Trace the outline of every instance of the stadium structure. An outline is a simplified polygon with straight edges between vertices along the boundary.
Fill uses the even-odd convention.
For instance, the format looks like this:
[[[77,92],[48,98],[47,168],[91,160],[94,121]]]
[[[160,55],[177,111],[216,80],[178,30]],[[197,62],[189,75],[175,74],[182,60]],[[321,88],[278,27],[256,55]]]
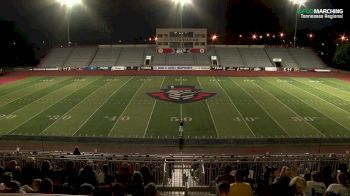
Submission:
[[[57,167],[64,167],[68,161],[73,161],[76,168],[83,167],[86,160],[94,160],[96,169],[101,169],[103,164],[108,164],[110,173],[114,174],[128,164],[128,172],[139,171],[143,165],[149,168],[159,189],[165,195],[215,195],[216,186],[213,180],[224,171],[225,166],[231,164],[235,170],[245,169],[250,180],[257,190],[264,175],[269,169],[289,166],[293,174],[307,174],[311,171],[320,171],[325,167],[334,172],[343,164],[349,164],[348,147],[350,132],[349,84],[344,73],[328,68],[312,49],[257,45],[208,45],[206,29],[157,29],[157,42],[150,45],[123,45],[119,44],[91,46],[59,47],[52,49],[37,67],[26,70],[8,72],[0,79],[0,146],[6,149],[16,149],[15,152],[2,152],[0,166],[13,159],[20,160],[23,166],[27,157],[34,157],[38,166],[49,158]],[[77,157],[66,151],[76,145],[90,150]],[[179,134],[179,122],[183,133]],[[331,157],[324,155],[334,151]]]

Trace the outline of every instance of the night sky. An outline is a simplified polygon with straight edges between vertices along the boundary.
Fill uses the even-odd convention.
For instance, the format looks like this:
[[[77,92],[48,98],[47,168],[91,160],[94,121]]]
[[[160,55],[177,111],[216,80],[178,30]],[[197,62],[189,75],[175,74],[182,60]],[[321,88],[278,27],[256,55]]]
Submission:
[[[131,43],[136,38],[147,38],[155,33],[156,27],[180,27],[179,12],[174,7],[170,0],[84,0],[85,5],[81,7],[75,7],[71,17],[71,40],[80,44],[115,43],[119,40]],[[15,21],[21,30],[26,34],[30,41],[38,45],[43,41],[53,46],[59,43],[65,43],[67,38],[66,14],[64,9],[54,0],[2,0],[0,8],[0,18],[3,20]],[[226,4],[227,0],[193,0],[193,6],[186,7],[183,11],[183,27],[208,28],[209,33],[215,32],[220,36],[224,36],[226,23],[225,16]],[[288,0],[262,0],[277,16],[283,28],[287,30],[293,28],[295,13]],[[300,21],[300,28],[304,28],[319,29],[330,24],[329,21],[311,20],[313,21]],[[310,0],[307,4],[307,8],[330,8],[331,6],[328,0]]]

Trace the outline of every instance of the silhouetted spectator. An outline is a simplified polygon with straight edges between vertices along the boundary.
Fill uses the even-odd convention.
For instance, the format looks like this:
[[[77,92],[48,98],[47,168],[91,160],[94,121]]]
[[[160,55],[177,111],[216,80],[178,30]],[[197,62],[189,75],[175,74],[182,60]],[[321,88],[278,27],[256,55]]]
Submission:
[[[88,183],[96,187],[98,186],[97,178],[96,177],[96,173],[94,169],[94,165],[93,161],[89,160],[91,161],[87,161],[86,166],[82,169],[79,171],[78,178],[78,186],[82,185],[84,183]]]
[[[216,177],[215,182],[217,183],[221,183],[219,182],[225,181],[229,183],[230,184],[235,182],[235,180],[234,176],[231,175],[232,167],[230,165],[226,165],[224,170],[224,174]]]
[[[152,183],[149,183],[145,188],[145,192],[144,196],[158,196],[160,195],[158,191],[157,190],[156,184]]]
[[[142,174],[139,172],[135,172],[132,177],[131,181],[131,185],[130,188],[132,196],[142,196],[144,195],[144,191],[145,187],[144,187]]]
[[[337,194],[341,196],[346,196],[350,195],[350,186],[347,178],[345,174],[343,173],[338,173],[336,178],[337,182],[338,183],[333,183],[329,185],[326,191],[329,192],[331,192]]]
[[[228,195],[230,188],[230,183],[226,181],[221,181],[218,185],[218,189],[220,196],[228,196]]]
[[[17,163],[18,162],[14,160],[10,160],[8,164],[4,171],[5,172],[11,172],[12,174],[12,179],[17,181],[20,180],[20,169]]]
[[[130,183],[132,175],[130,172],[129,168],[129,164],[127,162],[123,162],[121,166],[121,167],[120,171],[117,171],[116,176],[116,182],[122,183],[124,186],[128,186]]]
[[[102,171],[101,172],[97,174],[97,180],[99,184],[104,184],[105,182],[105,176],[107,176],[109,172],[109,169],[107,164],[104,164],[102,168]]]
[[[270,187],[270,195],[273,196],[277,196],[288,195],[289,191],[289,185],[290,181],[289,172],[289,168],[285,166],[281,169],[279,177],[276,177],[276,178]]]
[[[45,178],[44,180],[43,178],[40,184],[40,193],[48,194],[52,194],[53,192],[53,183],[51,179],[49,178]]]
[[[52,169],[51,162],[47,160],[46,160],[42,162],[40,173],[40,177],[41,179],[50,178],[52,180],[54,177]]]
[[[9,182],[8,186],[6,186],[6,190],[5,188],[4,193],[24,193],[21,189],[21,184],[17,181],[12,180],[12,181]]]
[[[79,147],[77,146],[75,146],[75,148],[73,152],[73,155],[81,155],[80,150],[79,152]]]
[[[65,168],[60,170],[60,180],[61,184],[67,183],[75,187],[76,187],[77,181],[77,173],[75,167],[74,169],[74,165],[73,161],[68,161]]]
[[[125,188],[124,185],[121,184],[121,183],[117,183],[113,185],[112,190],[112,196],[125,196],[126,194]]]
[[[92,185],[88,183],[83,183],[79,188],[79,194],[81,195],[85,195],[92,196],[95,190],[95,187]]]
[[[144,183],[144,186],[146,186],[150,183],[155,182],[154,177],[152,176],[150,171],[148,167],[146,166],[144,166],[140,168],[140,173],[142,174]]]
[[[319,172],[316,171],[311,173],[311,181],[307,181],[306,196],[323,196],[326,190],[326,186],[325,185],[322,181],[322,178]]]
[[[299,176],[296,176],[290,181],[289,186],[289,196],[303,196],[305,195],[306,187],[306,183],[305,179]]]
[[[33,181],[35,178],[39,178],[40,172],[40,170],[36,168],[35,167],[35,160],[34,158],[30,158],[26,160],[26,164],[21,171],[21,177],[20,179],[22,184],[25,185],[31,185]]]

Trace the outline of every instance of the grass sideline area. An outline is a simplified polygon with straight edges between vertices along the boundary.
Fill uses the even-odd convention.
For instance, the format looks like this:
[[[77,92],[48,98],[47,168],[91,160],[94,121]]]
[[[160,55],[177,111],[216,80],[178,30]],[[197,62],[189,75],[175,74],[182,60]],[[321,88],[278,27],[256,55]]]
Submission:
[[[177,139],[179,120],[182,116],[184,120],[184,139],[219,139],[223,141],[227,139],[302,138],[348,138],[350,134],[350,84],[335,78],[257,77],[157,76],[79,76],[49,77],[30,77],[13,82],[0,85],[0,134],[11,136],[30,136],[91,137],[163,139]],[[212,97],[189,103],[177,103],[159,100],[152,97],[146,93],[162,92],[172,86],[191,86],[199,92],[216,93]]]

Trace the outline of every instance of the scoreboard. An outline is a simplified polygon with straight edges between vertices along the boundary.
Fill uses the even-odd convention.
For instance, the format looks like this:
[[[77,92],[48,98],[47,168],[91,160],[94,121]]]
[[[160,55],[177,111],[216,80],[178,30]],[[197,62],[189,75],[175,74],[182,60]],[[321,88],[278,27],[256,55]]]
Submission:
[[[156,43],[156,47],[157,53],[175,53],[179,54],[186,53],[205,53],[207,49],[207,29],[203,28],[181,28],[183,29],[177,28],[156,28],[156,35],[157,36]]]

